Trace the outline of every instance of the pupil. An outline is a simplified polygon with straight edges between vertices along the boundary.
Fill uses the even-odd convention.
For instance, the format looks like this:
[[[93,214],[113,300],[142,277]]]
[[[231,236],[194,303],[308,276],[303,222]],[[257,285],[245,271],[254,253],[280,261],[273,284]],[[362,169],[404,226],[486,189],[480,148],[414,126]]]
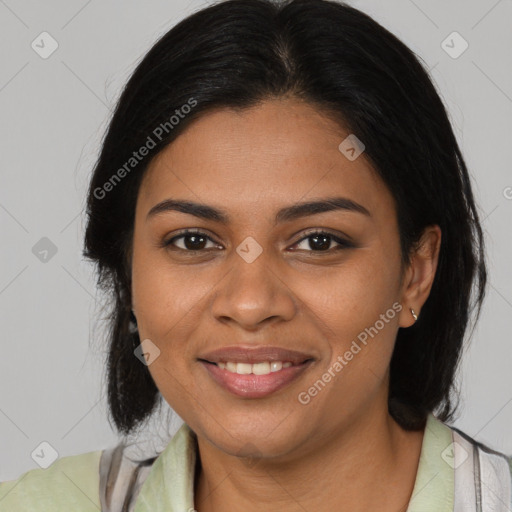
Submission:
[[[197,250],[203,248],[197,246],[197,240],[202,240],[204,244],[204,242],[205,238],[201,236],[195,235],[188,235],[185,239],[185,246],[190,250]],[[192,243],[188,243],[191,241],[192,239]],[[195,243],[196,245],[193,244]]]
[[[328,249],[330,244],[330,237],[327,235],[315,235],[311,237],[310,238],[310,248],[315,249]],[[317,244],[318,239],[322,239],[324,243]],[[312,239],[315,241],[312,245],[311,240]]]

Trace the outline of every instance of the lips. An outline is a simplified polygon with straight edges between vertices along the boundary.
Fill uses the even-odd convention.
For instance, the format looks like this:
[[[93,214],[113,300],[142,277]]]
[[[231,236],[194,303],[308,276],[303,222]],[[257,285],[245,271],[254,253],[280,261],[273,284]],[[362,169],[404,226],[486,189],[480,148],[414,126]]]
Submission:
[[[239,397],[255,399],[265,397],[287,386],[302,375],[313,363],[316,359],[312,355],[298,351],[269,346],[252,347],[232,346],[219,349],[200,355],[198,360],[214,382],[230,393]],[[275,361],[288,364],[277,364],[274,372],[263,374],[257,374],[253,373],[245,374],[234,373],[226,369],[225,365],[219,363],[232,363],[247,365],[259,364],[263,362],[271,363]]]

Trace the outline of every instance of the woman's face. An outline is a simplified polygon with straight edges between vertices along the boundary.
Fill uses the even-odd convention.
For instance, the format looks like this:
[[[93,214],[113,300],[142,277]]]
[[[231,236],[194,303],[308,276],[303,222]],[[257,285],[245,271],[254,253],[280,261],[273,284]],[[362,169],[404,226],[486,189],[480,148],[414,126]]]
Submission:
[[[408,270],[402,274],[398,228],[393,198],[364,156],[339,145],[350,134],[307,104],[288,99],[271,101],[240,113],[227,109],[203,115],[152,161],[144,178],[137,201],[132,260],[133,303],[141,338],[151,355],[149,370],[165,400],[196,433],[229,454],[290,457],[347,429],[357,421],[387,411],[388,368],[398,328],[413,324],[407,300]],[[165,205],[150,213],[155,206],[170,200],[197,203],[195,215]],[[207,353],[226,347],[242,347],[241,352],[215,358]],[[336,198],[337,207],[297,208],[308,202],[321,202]],[[224,369],[201,359],[244,364]],[[247,352],[253,348],[270,349],[247,360]],[[297,351],[297,359],[269,348]],[[181,236],[186,229],[201,232]],[[294,364],[279,368],[287,359]],[[264,363],[249,367],[247,361]]]

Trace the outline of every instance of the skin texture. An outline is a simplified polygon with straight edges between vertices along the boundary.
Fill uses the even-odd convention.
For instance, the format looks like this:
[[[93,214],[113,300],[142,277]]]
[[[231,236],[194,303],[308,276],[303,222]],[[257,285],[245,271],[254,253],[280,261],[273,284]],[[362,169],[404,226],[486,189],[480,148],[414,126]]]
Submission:
[[[141,340],[150,339],[162,352],[148,368],[164,398],[198,436],[200,459],[195,488],[195,508],[200,512],[227,510],[351,510],[405,511],[414,485],[424,432],[404,431],[390,416],[387,409],[389,366],[397,331],[414,323],[409,307],[419,315],[429,293],[435,274],[441,237],[438,226],[428,227],[408,267],[402,267],[396,213],[392,195],[363,155],[351,162],[337,148],[349,133],[315,107],[291,97],[264,102],[255,108],[238,112],[227,108],[203,115],[152,161],[140,188],[136,211],[132,265],[132,298]],[[272,395],[254,400],[235,396],[216,384],[196,357],[210,350],[233,345],[253,346],[270,345],[302,351],[315,357],[314,363],[295,381]],[[403,307],[307,405],[296,398],[314,384],[346,352],[357,335],[377,322],[397,302]],[[371,216],[339,209],[274,225],[276,210],[293,204],[331,196],[344,196],[366,207]],[[150,208],[167,198],[192,200],[226,210],[231,219],[227,225],[170,210],[147,218]],[[209,237],[197,252],[187,251],[184,237],[165,248],[162,244],[185,229],[196,228]],[[323,248],[304,232],[312,228],[352,240],[355,247],[339,249],[334,239]],[[235,249],[249,236],[263,248],[260,257],[248,264]]]

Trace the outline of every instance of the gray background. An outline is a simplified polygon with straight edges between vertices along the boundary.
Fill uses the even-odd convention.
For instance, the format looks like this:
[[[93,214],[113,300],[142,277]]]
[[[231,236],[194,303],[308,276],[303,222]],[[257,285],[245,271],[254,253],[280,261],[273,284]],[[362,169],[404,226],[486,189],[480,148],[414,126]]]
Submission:
[[[101,304],[92,266],[81,259],[85,190],[113,104],[135,65],[157,38],[185,16],[208,3],[187,0],[71,1],[0,0],[0,28],[2,51],[0,72],[1,154],[0,222],[1,226],[0,305],[2,333],[2,356],[0,360],[0,481],[12,479],[37,465],[29,454],[43,441],[49,442],[61,457],[106,448],[118,440],[106,420],[106,404],[102,381],[104,350],[101,345],[102,326],[95,327]],[[426,62],[448,108],[471,171],[487,237],[491,284],[482,315],[461,369],[462,407],[455,425],[476,438],[500,450],[512,454],[512,345],[510,339],[512,311],[512,245],[510,231],[512,212],[512,179],[509,154],[512,141],[512,1],[363,0],[350,3],[371,15],[410,46]],[[43,60],[30,46],[44,30],[51,34],[60,47],[48,58]],[[470,44],[467,50],[456,59],[448,55],[440,44],[455,30]],[[43,262],[31,250],[43,236],[51,240],[58,252]],[[461,41],[451,38],[446,42],[458,52]]]

